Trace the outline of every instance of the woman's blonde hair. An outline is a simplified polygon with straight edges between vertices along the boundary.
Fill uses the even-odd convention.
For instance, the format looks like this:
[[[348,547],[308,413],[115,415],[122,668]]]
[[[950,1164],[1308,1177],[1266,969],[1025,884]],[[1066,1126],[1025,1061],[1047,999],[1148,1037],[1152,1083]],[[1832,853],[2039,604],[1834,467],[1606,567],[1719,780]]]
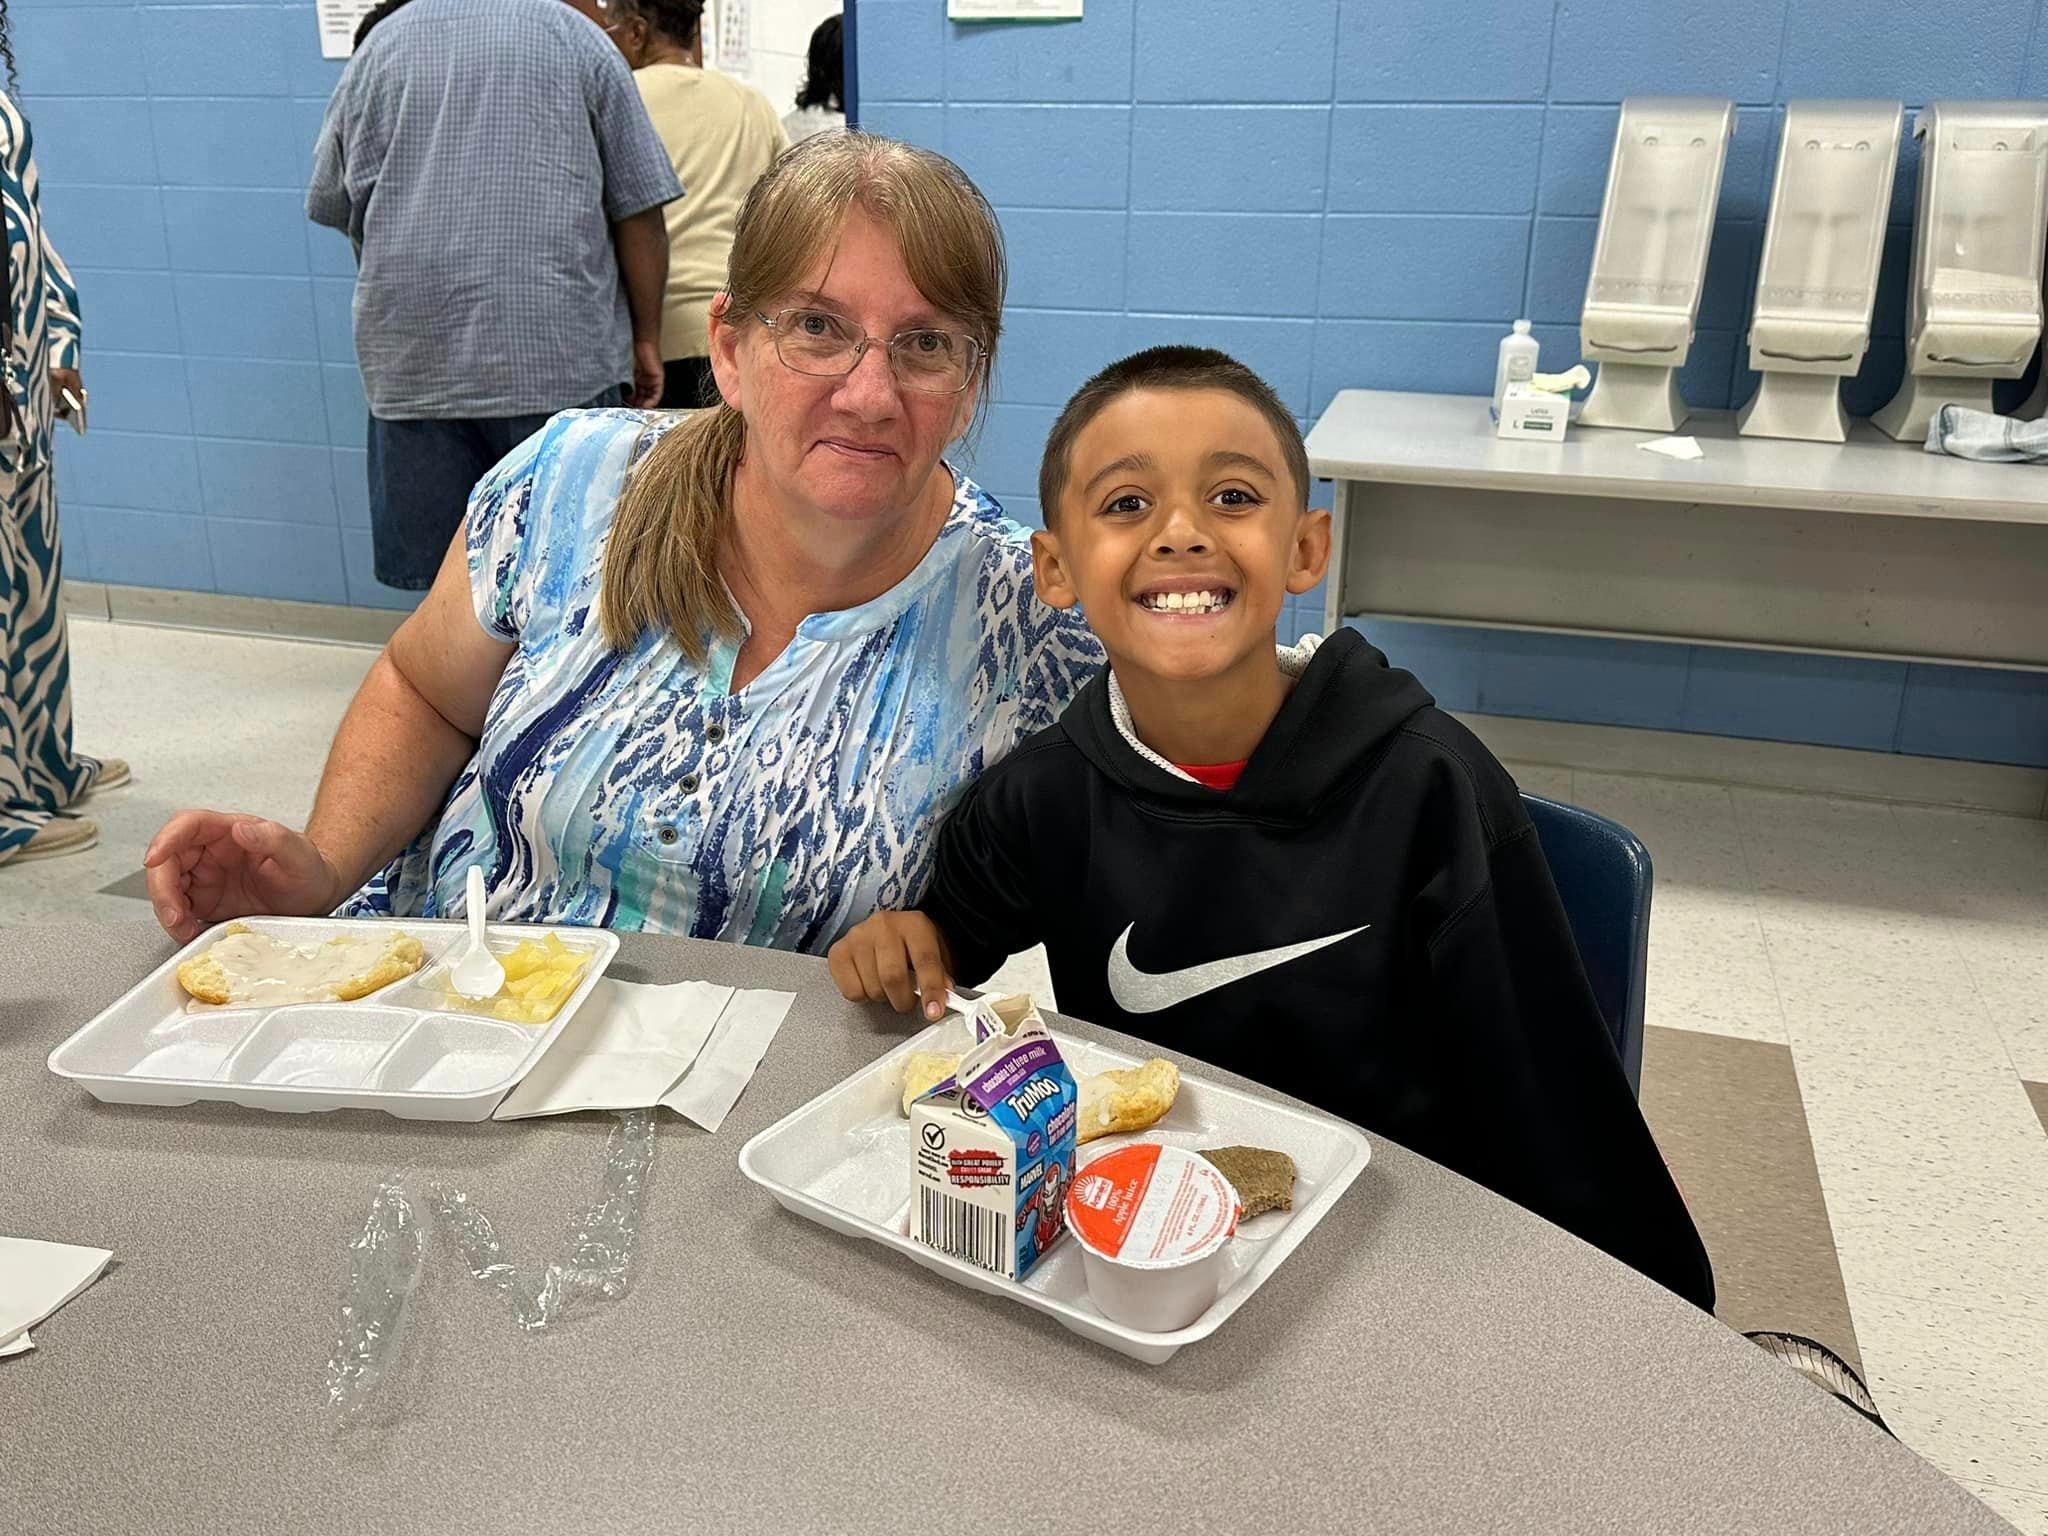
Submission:
[[[1006,290],[1006,261],[999,224],[985,197],[959,167],[935,152],[852,130],[813,136],[781,155],[749,192],[738,214],[729,265],[723,324],[745,325],[795,287],[836,240],[854,205],[893,234],[913,284],[933,306],[967,325],[983,349],[976,414],[985,409]],[[624,650],[650,630],[667,630],[693,662],[704,663],[712,637],[738,638],[741,620],[716,568],[729,514],[732,476],[744,453],[747,425],[742,414],[722,402],[688,417],[662,436],[631,471],[614,515],[602,583],[599,620],[607,643]]]

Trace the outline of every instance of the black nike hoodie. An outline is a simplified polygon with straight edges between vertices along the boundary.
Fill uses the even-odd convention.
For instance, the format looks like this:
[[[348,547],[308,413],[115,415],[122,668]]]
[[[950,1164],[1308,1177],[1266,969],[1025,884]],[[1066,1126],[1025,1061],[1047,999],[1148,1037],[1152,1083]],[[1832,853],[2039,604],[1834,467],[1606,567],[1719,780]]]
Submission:
[[[1155,1042],[1268,1084],[1411,1148],[1567,1229],[1709,1311],[1715,1295],[1707,1254],[1642,1118],[1588,984],[1534,829],[1511,777],[1472,734],[1436,706],[1421,684],[1348,629],[1319,647],[1233,789],[1222,793],[1177,777],[1136,751],[1113,721],[1106,672],[1089,683],[1061,718],[985,773],[943,825],[923,909],[944,933],[958,981],[977,984],[1013,952],[1045,943],[1060,1011]]]

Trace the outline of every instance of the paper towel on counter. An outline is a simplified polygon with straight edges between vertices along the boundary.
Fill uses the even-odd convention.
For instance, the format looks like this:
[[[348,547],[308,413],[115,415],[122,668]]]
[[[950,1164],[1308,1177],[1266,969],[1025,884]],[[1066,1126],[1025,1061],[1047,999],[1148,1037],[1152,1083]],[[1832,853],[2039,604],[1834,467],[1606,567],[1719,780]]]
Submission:
[[[1542,392],[1553,393],[1568,393],[1587,387],[1592,381],[1592,373],[1582,364],[1577,364],[1565,372],[1552,374],[1534,373],[1529,381],[1530,387]]]
[[[1704,451],[1693,436],[1670,436],[1642,442],[1637,445],[1640,449],[1677,460],[1695,461],[1704,458]]]

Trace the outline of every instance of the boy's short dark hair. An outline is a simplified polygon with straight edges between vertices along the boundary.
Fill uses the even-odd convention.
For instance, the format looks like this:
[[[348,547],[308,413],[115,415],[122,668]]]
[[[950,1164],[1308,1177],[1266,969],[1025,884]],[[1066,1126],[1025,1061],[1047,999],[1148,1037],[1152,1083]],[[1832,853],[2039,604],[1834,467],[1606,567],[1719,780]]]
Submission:
[[[1296,419],[1268,384],[1247,366],[1217,349],[1168,344],[1137,352],[1109,365],[1085,383],[1066,404],[1047,437],[1039,478],[1041,514],[1048,529],[1055,524],[1075,439],[1116,397],[1141,389],[1218,389],[1236,396],[1258,410],[1274,431],[1304,509],[1307,505],[1311,476],[1304,441]]]

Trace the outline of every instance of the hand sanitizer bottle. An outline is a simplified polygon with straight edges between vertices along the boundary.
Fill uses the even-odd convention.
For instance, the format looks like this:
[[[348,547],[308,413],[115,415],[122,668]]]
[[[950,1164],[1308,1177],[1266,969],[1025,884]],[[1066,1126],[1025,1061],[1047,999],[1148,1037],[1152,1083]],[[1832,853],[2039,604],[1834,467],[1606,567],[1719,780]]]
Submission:
[[[1539,343],[1530,333],[1532,324],[1526,318],[1513,321],[1512,333],[1500,342],[1492,402],[1492,415],[1497,422],[1500,416],[1503,397],[1510,384],[1528,384],[1536,371],[1539,353]]]

